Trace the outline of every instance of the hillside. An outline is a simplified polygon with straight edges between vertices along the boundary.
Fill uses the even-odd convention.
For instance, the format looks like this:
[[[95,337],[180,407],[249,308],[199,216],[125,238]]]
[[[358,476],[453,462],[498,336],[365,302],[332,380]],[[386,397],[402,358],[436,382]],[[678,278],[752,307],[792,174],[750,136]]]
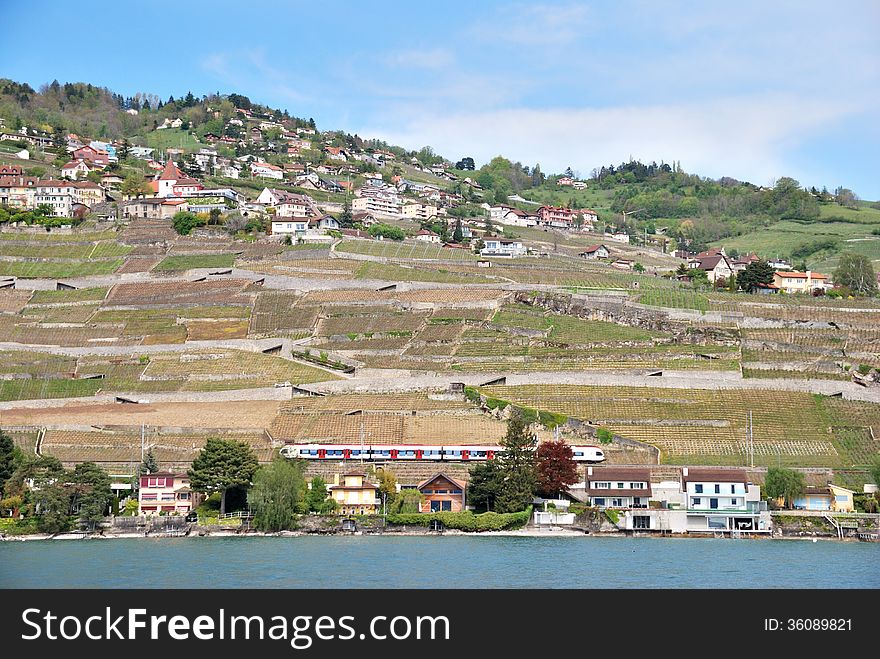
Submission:
[[[55,176],[68,157],[62,146],[68,133],[117,143],[123,157],[110,168],[121,176],[148,174],[143,161],[125,156],[131,147],[150,147],[158,161],[172,156],[192,172],[192,154],[208,147],[225,159],[252,155],[274,165],[333,166],[327,148],[343,148],[362,153],[384,152],[396,162],[381,172],[386,180],[397,174],[413,182],[431,184],[460,196],[463,203],[448,206],[452,217],[483,216],[479,203],[501,203],[532,211],[543,204],[596,210],[600,240],[604,229],[627,232],[633,245],[647,244],[669,252],[677,248],[699,251],[711,246],[724,246],[730,254],[754,252],[763,257],[781,257],[813,269],[832,269],[843,251],[857,252],[880,262],[880,209],[843,188],[833,192],[802,189],[797,181],[782,176],[771,189],[725,177],[716,180],[685,172],[679,163],[632,162],[596,167],[587,180],[572,184],[573,173],[545,174],[539,164],[527,165],[498,156],[475,170],[472,158],[448,161],[429,147],[414,151],[338,131],[317,131],[315,121],[261,105],[237,94],[196,97],[189,93],[163,101],[154,94],[140,93],[128,98],[102,87],[86,83],[50,83],[36,90],[26,84],[0,78],[0,115],[4,135],[0,142],[0,163],[21,164],[29,174]],[[252,200],[265,185],[264,179],[229,178],[215,172],[204,177],[208,184],[231,187]],[[356,189],[365,183],[364,174],[378,171],[370,161],[362,160],[339,171],[324,174],[329,181],[349,181]],[[542,239],[555,246],[557,239],[528,230],[506,227],[506,236]],[[318,201],[341,204],[345,195],[336,190],[309,191]],[[21,132],[52,139],[52,146],[36,146],[21,140]],[[30,160],[18,160],[12,152],[25,146],[30,150]],[[281,180],[275,185],[291,192],[306,192]]]

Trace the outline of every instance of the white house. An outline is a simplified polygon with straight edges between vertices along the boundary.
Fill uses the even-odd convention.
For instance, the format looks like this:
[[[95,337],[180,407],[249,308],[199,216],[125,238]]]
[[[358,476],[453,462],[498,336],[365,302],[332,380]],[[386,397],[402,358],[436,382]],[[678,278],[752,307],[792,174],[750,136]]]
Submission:
[[[601,508],[639,508],[648,508],[648,502],[651,497],[650,470],[645,468],[624,468],[594,467],[588,466],[586,480],[587,484],[586,492],[591,505]]]
[[[760,487],[750,483],[744,470],[736,469],[699,469],[684,467],[682,471],[682,484],[685,495],[685,505],[687,512],[687,527],[689,531],[712,531],[757,530],[760,504]]]
[[[441,241],[440,236],[434,232],[426,229],[422,229],[415,235],[415,239],[420,241],[439,244]]]
[[[521,241],[498,238],[487,238],[483,240],[485,245],[481,250],[481,256],[488,257],[502,257],[511,258],[525,255],[528,251]]]
[[[591,260],[604,259],[609,257],[610,252],[606,246],[602,244],[599,244],[588,247],[578,255],[584,259]]]
[[[251,172],[253,176],[280,180],[283,179],[283,168],[267,163],[255,162],[251,164]]]

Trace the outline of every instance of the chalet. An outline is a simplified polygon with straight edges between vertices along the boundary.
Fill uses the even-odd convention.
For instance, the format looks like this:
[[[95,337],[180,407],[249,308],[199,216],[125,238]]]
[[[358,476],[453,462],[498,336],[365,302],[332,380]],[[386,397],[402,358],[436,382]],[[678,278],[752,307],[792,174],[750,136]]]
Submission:
[[[610,251],[604,244],[597,244],[587,248],[582,252],[577,255],[588,260],[604,259],[610,257]]]
[[[775,271],[773,284],[783,292],[791,294],[801,293],[810,294],[818,291],[823,292],[831,288],[828,275],[807,270],[806,272],[797,272]]]
[[[713,254],[702,256],[699,254],[694,258],[689,260],[689,268],[706,272],[708,280],[711,284],[722,280],[726,281],[729,280],[734,271],[727,257],[721,251]]]
[[[345,515],[352,515],[373,514],[377,512],[379,503],[377,485],[366,480],[365,474],[358,472],[346,472],[342,478],[342,483],[340,483],[338,474],[334,476],[334,484],[328,487],[331,496],[338,505],[338,513]]]
[[[419,505],[419,512],[425,513],[430,512],[462,512],[465,508],[466,484],[452,478],[444,473],[440,472],[421,482],[416,487],[423,496],[423,500]]]
[[[332,216],[329,215],[325,215],[319,218],[312,218],[310,221],[310,226],[312,226],[323,232],[330,230],[339,230],[341,227],[338,220]]]
[[[140,476],[138,496],[138,515],[157,515],[161,513],[175,515],[186,515],[194,509],[195,500],[188,475],[168,472],[159,472]]]
[[[586,484],[585,492],[591,505],[601,508],[629,509],[633,508],[642,509],[648,508],[648,502],[652,495],[650,479],[650,470],[646,468],[587,467]]]

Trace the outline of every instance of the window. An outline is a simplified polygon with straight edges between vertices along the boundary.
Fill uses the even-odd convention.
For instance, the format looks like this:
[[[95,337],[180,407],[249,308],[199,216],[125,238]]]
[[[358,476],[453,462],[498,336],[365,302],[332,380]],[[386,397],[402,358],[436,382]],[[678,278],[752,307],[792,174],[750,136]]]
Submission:
[[[738,505],[738,499],[736,498],[731,498],[730,503],[731,506],[733,507]]]
[[[697,506],[701,505],[701,498],[697,497],[694,497],[692,501],[692,505]]]
[[[715,484],[714,489],[714,490],[716,494],[720,493],[720,484]]]
[[[605,504],[605,498],[598,497],[600,498],[594,498],[593,501],[594,505],[599,506],[604,506]]]
[[[716,498],[710,498],[710,509],[718,509],[718,499]]]
[[[736,488],[735,484],[731,484],[730,489],[731,494],[733,494],[736,492]]]
[[[622,482],[618,482],[617,485],[617,489],[623,489],[625,488],[625,484]]]
[[[594,484],[594,488],[597,489],[610,489],[611,484],[609,483],[611,482],[595,482]]]
[[[703,485],[701,484],[695,484],[695,492],[698,493],[702,493],[703,491]]]
[[[633,529],[650,529],[650,516],[633,516]]]
[[[611,502],[611,506],[614,507],[623,507],[623,499],[621,498],[613,498]]]

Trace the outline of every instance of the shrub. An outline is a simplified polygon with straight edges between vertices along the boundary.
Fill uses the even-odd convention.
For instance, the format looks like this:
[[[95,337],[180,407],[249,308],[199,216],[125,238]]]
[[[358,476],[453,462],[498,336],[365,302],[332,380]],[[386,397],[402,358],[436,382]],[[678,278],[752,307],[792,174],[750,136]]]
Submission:
[[[568,419],[566,415],[542,410],[538,412],[538,418],[540,423],[548,429],[552,429],[566,423]]]
[[[471,402],[476,404],[480,404],[481,398],[479,393],[476,388],[469,386],[464,387],[464,395],[467,400]]]
[[[619,521],[620,517],[619,511],[611,509],[606,509],[605,512],[606,515],[611,522],[616,525]]]
[[[508,401],[503,400],[490,397],[486,399],[486,407],[490,409],[498,409],[503,410],[509,405]]]
[[[613,433],[606,428],[600,427],[597,431],[596,435],[598,439],[601,444],[607,444],[613,442]]]
[[[858,368],[858,373],[862,375],[867,375],[872,370],[872,366],[868,364],[860,364]]]
[[[488,512],[476,515],[470,511],[457,512],[413,513],[392,514],[387,516],[387,523],[397,525],[429,526],[432,521],[439,521],[445,528],[473,532],[495,531],[519,528],[529,522],[533,508],[530,506],[524,511],[513,513],[502,513]]]

